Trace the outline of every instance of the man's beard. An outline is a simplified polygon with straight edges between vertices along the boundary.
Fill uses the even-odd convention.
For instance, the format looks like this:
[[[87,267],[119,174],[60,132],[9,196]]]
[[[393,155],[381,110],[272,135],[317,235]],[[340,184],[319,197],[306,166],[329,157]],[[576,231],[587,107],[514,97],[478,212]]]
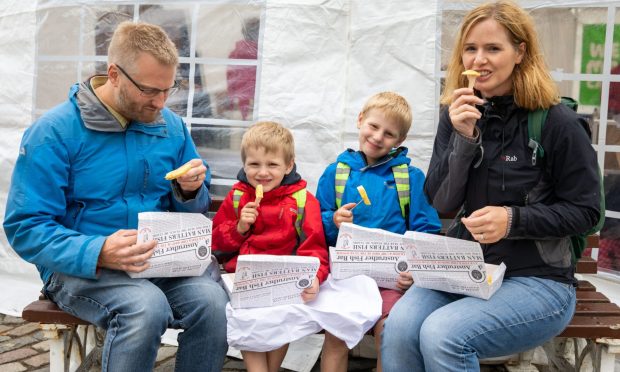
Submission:
[[[117,111],[124,117],[129,120],[134,120],[139,122],[148,123],[155,121],[159,117],[160,110],[152,111],[150,110],[146,111],[141,109],[148,105],[141,106],[137,102],[132,100],[124,87],[120,87],[119,95],[116,97]]]

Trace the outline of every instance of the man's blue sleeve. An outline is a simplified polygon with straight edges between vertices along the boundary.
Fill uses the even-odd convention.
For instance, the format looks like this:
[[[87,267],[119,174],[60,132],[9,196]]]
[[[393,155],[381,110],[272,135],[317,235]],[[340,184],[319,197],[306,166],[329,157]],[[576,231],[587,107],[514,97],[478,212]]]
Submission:
[[[203,163],[207,168],[204,182],[193,199],[186,200],[180,193],[180,188],[176,182],[172,182],[173,186],[173,191],[172,204],[175,210],[181,212],[207,213],[208,212],[211,199],[210,200],[209,190],[211,178],[210,168],[204,159]],[[187,128],[183,123],[183,127],[185,142],[184,140],[182,155],[177,166],[180,166],[195,158],[201,158]]]

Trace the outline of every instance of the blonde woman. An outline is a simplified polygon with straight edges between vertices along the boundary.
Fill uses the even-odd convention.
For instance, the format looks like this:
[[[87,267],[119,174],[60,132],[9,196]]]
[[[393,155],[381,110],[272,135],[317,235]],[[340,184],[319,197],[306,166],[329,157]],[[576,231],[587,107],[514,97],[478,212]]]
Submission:
[[[501,288],[488,300],[413,287],[395,304],[385,325],[382,348],[384,371],[479,371],[479,358],[497,357],[523,351],[541,344],[560,333],[571,320],[575,306],[575,287],[574,268],[571,258],[570,236],[590,229],[599,219],[600,186],[595,153],[576,113],[559,102],[559,95],[545,64],[531,17],[522,9],[509,0],[479,5],[466,15],[462,24],[448,69],[442,103],[446,106],[442,112],[424,191],[439,212],[463,209],[462,225],[453,231],[457,237],[481,242],[486,263],[498,264],[504,262],[508,268]],[[539,108],[549,109],[540,143],[546,155],[537,161],[534,146],[528,146],[528,112]],[[464,70],[475,70],[480,74],[473,88],[468,88]]]

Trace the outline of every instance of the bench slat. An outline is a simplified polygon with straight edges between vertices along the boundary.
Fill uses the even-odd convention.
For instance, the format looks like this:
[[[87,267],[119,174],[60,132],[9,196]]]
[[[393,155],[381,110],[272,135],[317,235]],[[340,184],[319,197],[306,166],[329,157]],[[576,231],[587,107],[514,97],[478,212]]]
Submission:
[[[577,291],[596,291],[596,287],[588,281],[584,280],[579,280],[578,282]]]
[[[589,303],[594,302],[610,302],[610,300],[603,294],[599,292],[587,291],[577,291],[576,294],[577,302]]]
[[[45,324],[71,324],[88,325],[90,323],[69,314],[63,311],[54,303],[50,300],[37,300],[25,307],[22,313],[22,318],[27,321]]]
[[[576,308],[576,315],[605,316],[620,316],[620,308],[617,304],[611,303],[577,303]]]
[[[576,273],[585,274],[597,274],[597,261],[593,259],[590,257],[582,257],[577,261],[576,268]]]
[[[606,337],[613,338],[620,338],[620,316],[607,316],[575,315],[568,327],[558,336],[561,337],[572,337],[593,339]]]

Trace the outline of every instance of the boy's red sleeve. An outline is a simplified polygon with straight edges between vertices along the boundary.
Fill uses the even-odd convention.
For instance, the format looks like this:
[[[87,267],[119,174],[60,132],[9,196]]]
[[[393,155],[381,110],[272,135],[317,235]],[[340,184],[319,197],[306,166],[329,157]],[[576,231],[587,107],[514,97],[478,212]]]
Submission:
[[[238,251],[243,243],[250,234],[242,235],[237,231],[238,218],[234,209],[232,201],[233,191],[231,190],[226,197],[217,212],[213,221],[212,248],[214,251],[227,252],[233,252]],[[240,200],[239,211],[245,203],[242,204]]]
[[[320,259],[320,265],[317,276],[321,284],[326,279],[329,273],[329,268],[328,249],[326,244],[321,215],[320,206],[317,199],[311,193],[307,192],[307,197],[302,228],[304,240],[298,248],[297,255],[304,256],[313,256]]]

